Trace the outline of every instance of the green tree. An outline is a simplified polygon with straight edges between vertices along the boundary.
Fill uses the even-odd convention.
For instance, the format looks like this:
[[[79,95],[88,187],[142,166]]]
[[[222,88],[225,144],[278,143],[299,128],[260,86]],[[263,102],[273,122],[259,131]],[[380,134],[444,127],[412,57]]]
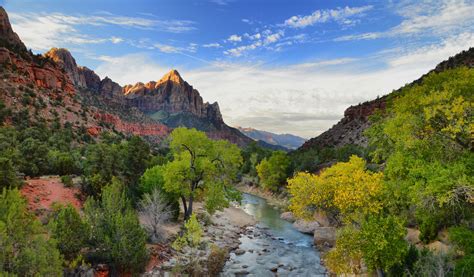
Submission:
[[[191,216],[193,209],[193,201],[198,197],[203,198],[206,202],[206,207],[211,214],[216,210],[227,206],[230,200],[238,198],[239,194],[233,189],[232,184],[236,179],[242,160],[238,147],[224,140],[214,141],[208,138],[205,133],[193,129],[177,128],[171,133],[171,140],[170,147],[174,160],[164,165],[164,191],[175,194],[179,196],[183,204],[186,221]]]
[[[62,276],[62,265],[63,261],[54,239],[48,239],[45,231],[39,221],[35,219],[34,215],[28,212],[27,207],[26,200],[22,198],[18,190],[14,189],[11,190],[3,189],[0,197],[0,272],[6,272],[22,276]]]
[[[149,194],[151,195],[155,190],[158,190],[169,208],[172,214],[172,219],[177,219],[179,215],[180,208],[179,203],[179,194],[171,192],[167,192],[164,188],[164,184],[165,182],[164,177],[164,173],[165,167],[161,165],[158,165],[151,168],[147,169],[140,179],[140,191],[142,195]]]
[[[80,253],[81,249],[86,246],[87,235],[88,231],[87,226],[83,221],[79,214],[74,207],[70,205],[65,206],[61,206],[52,216],[48,225],[51,232],[51,236],[57,241],[57,245],[60,251],[68,261],[74,261]]]
[[[146,248],[146,233],[140,225],[137,213],[132,207],[127,195],[124,187],[118,179],[113,178],[112,183],[104,187],[101,194],[101,200],[97,201],[93,197],[89,197],[84,206],[85,219],[91,231],[90,235],[90,239],[97,252],[100,259],[110,262],[114,269],[123,273],[129,271],[133,273],[141,272],[148,259],[148,254]]]
[[[44,143],[37,139],[29,137],[22,141],[19,148],[22,159],[20,166],[20,171],[24,173],[29,176],[37,176],[46,173],[48,165],[47,160],[48,146]]]
[[[0,190],[4,188],[13,188],[19,185],[19,181],[16,175],[16,172],[10,159],[0,157]]]
[[[273,191],[277,191],[284,182],[289,175],[290,166],[291,162],[286,153],[282,151],[274,151],[268,159],[266,158],[261,161],[256,167],[256,168],[260,182],[265,189],[268,189]]]
[[[127,184],[133,188],[137,186],[140,178],[144,172],[147,167],[148,163],[150,159],[150,149],[148,144],[142,139],[138,136],[133,136],[123,145],[122,154],[122,158],[124,162],[124,176]]]

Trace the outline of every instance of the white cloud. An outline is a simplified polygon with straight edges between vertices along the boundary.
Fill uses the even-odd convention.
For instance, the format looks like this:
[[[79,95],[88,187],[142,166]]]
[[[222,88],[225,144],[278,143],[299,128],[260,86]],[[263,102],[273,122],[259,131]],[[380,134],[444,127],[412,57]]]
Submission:
[[[115,36],[108,38],[99,38],[82,33],[78,28],[81,25],[103,26],[108,25],[115,25],[128,28],[151,29],[158,29],[164,31],[178,33],[194,30],[193,22],[176,20],[165,21],[135,17],[118,16],[110,14],[106,14],[90,16],[84,16],[80,15],[76,16],[67,15],[59,13],[8,13],[14,29],[29,48],[30,47],[35,50],[44,51],[52,47],[65,46],[68,44],[74,44],[78,45],[83,44],[101,43],[110,42],[114,44],[124,42],[123,38]]]
[[[365,15],[364,13],[372,9],[372,6],[350,7],[346,7],[344,8],[331,9],[323,10],[315,10],[312,14],[304,16],[299,15],[291,17],[284,22],[284,25],[293,28],[302,28],[314,25],[318,23],[324,23],[334,21],[344,25],[350,25],[355,22],[349,18]]]
[[[235,34],[233,35],[231,35],[227,40],[227,41],[234,42],[240,42],[242,41],[242,37]]]
[[[431,36],[444,37],[462,33],[468,30],[474,30],[474,2],[461,0],[438,0],[434,1],[421,1],[423,2],[404,1],[400,4],[394,6],[394,10],[403,18],[400,23],[386,31],[378,32],[373,32],[343,36],[335,39],[335,41],[362,40],[368,40],[386,37],[427,36]]]
[[[466,33],[432,45],[406,52],[402,52],[398,49],[383,52],[373,57],[368,57],[361,62],[350,57],[291,65],[270,67],[261,64],[217,63],[189,71],[176,65],[171,66],[178,69],[183,77],[198,90],[205,101],[218,101],[226,123],[235,126],[249,126],[275,132],[288,132],[311,138],[328,129],[340,119],[348,106],[373,99],[416,79],[433,68],[439,62],[473,45],[474,38],[472,34]],[[159,79],[170,67],[150,62],[150,58],[142,53],[113,59],[107,58],[98,68],[99,73],[108,75],[122,84]],[[365,65],[383,61],[386,66],[368,70]]]
[[[270,30],[266,30],[261,33],[259,33],[252,35],[246,35],[247,37],[252,39],[253,41],[252,43],[229,49],[224,51],[224,54],[236,57],[240,57],[246,52],[254,50],[262,47],[266,47],[270,49],[270,45],[275,43],[282,39],[284,35],[284,31],[280,30],[274,33]]]
[[[113,36],[113,37],[110,38],[110,40],[112,43],[117,44],[122,42],[125,40],[122,38]]]
[[[206,44],[202,45],[202,47],[207,48],[218,48],[223,47],[218,43],[208,43],[210,44]]]
[[[221,6],[225,6],[234,1],[235,0],[209,0],[210,2]]]
[[[169,45],[162,44],[158,43],[157,43],[153,45],[154,47],[164,53],[175,53],[179,52],[179,48]]]

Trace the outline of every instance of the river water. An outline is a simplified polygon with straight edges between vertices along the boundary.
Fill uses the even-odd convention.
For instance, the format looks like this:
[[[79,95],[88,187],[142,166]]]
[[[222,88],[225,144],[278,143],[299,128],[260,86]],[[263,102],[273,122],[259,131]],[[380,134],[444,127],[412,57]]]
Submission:
[[[246,231],[240,238],[241,243],[238,250],[231,254],[229,261],[226,264],[223,271],[223,276],[326,276],[326,270],[320,265],[320,256],[318,250],[313,247],[313,237],[302,233],[296,230],[291,223],[281,219],[279,211],[268,204],[265,199],[249,194],[244,193],[241,208],[247,213],[255,217],[258,223],[255,227],[248,227]]]

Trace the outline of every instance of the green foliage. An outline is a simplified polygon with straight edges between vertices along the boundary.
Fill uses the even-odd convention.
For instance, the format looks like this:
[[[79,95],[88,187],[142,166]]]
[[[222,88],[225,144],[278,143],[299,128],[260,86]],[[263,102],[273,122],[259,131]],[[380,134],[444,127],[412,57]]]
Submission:
[[[20,182],[19,181],[16,175],[16,172],[10,159],[0,157],[0,190],[4,188],[13,188],[18,186]]]
[[[88,198],[84,206],[85,219],[91,230],[90,239],[97,252],[98,259],[109,262],[118,270],[121,272],[131,271],[133,273],[141,272],[148,258],[148,254],[146,248],[146,233],[139,224],[137,213],[132,209],[130,201],[126,196],[126,192],[123,186],[115,177],[110,184],[104,187],[101,196],[101,201],[97,201],[93,198]]]
[[[71,152],[62,152],[58,150],[49,150],[47,155],[47,159],[49,167],[49,172],[61,175],[66,175],[78,173],[79,169],[73,156]]]
[[[256,167],[256,168],[260,182],[263,188],[273,191],[277,191],[285,183],[286,179],[289,175],[290,165],[291,162],[286,153],[282,151],[275,151],[268,159],[266,158],[261,161]]]
[[[474,276],[474,231],[468,228],[459,226],[460,227],[453,227],[449,229],[449,238],[455,245],[458,250],[462,251],[462,255],[456,262],[454,269],[454,276]]]
[[[159,190],[161,196],[163,196],[169,208],[172,213],[172,218],[176,220],[178,218],[180,210],[179,201],[179,197],[176,193],[172,193],[168,192],[164,189],[164,179],[163,175],[164,167],[165,166],[159,165],[154,166],[154,167],[147,169],[140,179],[140,185],[139,189],[142,194],[151,194],[155,190]]]
[[[373,270],[382,269],[386,271],[395,265],[403,261],[408,250],[408,246],[404,238],[406,234],[406,230],[403,223],[400,219],[393,216],[372,216],[365,220],[362,224],[360,232],[361,251],[363,254],[364,261],[368,268]]]
[[[28,212],[26,201],[21,196],[18,190],[15,189],[11,190],[3,189],[0,195],[0,250],[0,272],[6,272],[20,276],[58,276],[62,275],[62,258],[56,247],[56,243],[54,239],[47,239],[47,235],[39,222],[35,219],[34,215]]]
[[[249,175],[255,177],[257,176],[256,167],[263,159],[271,156],[272,151],[266,148],[259,146],[257,142],[253,141],[246,146],[242,151],[243,163],[241,169],[241,173]]]
[[[80,253],[81,249],[85,247],[87,238],[88,226],[84,223],[79,214],[72,205],[58,207],[60,208],[54,212],[48,226],[51,232],[51,237],[57,241],[57,246],[59,250],[64,256],[67,261],[72,261],[76,259]]]
[[[73,180],[71,176],[72,175],[64,175],[60,177],[61,181],[64,185],[64,186],[68,187],[72,187],[74,184],[73,185]]]
[[[23,159],[20,165],[20,170],[29,176],[37,176],[46,173],[48,169],[47,156],[48,150],[48,146],[44,143],[37,139],[31,137],[27,137],[19,146],[20,153]]]
[[[236,194],[232,184],[236,179],[239,168],[242,162],[240,151],[236,145],[224,140],[214,141],[208,138],[205,133],[193,129],[177,128],[170,135],[171,139],[170,148],[174,159],[163,167],[164,191],[178,196],[182,199],[184,206],[186,220],[192,213],[192,205],[195,198],[202,198],[206,203],[206,208],[211,212],[225,207],[229,201],[235,199]]]
[[[433,73],[424,78],[422,83],[404,88],[393,99],[385,113],[374,116],[374,122],[367,133],[370,139],[371,154],[375,161],[386,161],[385,172],[387,188],[390,193],[387,199],[388,207],[392,212],[399,213],[409,211],[414,214],[421,231],[421,239],[426,242],[435,238],[440,228],[447,227],[458,224],[464,220],[471,220],[474,212],[471,200],[474,194],[474,155],[472,151],[474,104],[474,69],[460,68],[438,73]]]
[[[185,224],[184,227],[184,233],[180,236],[173,242],[172,247],[177,250],[183,249],[183,247],[188,246],[194,248],[198,247],[200,245],[203,233],[202,229],[199,223],[195,214],[193,213]]]

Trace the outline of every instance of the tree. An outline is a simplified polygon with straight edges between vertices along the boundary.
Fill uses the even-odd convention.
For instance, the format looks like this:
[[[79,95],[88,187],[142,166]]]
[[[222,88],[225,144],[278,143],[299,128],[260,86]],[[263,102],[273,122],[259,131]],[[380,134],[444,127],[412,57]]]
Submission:
[[[163,170],[164,184],[164,191],[178,195],[183,204],[186,221],[191,216],[193,209],[193,202],[198,197],[203,198],[206,202],[206,207],[211,213],[228,205],[229,201],[238,198],[238,194],[231,186],[235,180],[242,161],[239,148],[227,141],[222,140],[214,141],[207,138],[206,134],[195,129],[177,128],[171,133],[171,139],[170,148],[173,156],[173,160],[165,165]]]
[[[178,218],[180,210],[179,201],[179,196],[177,193],[167,192],[164,188],[164,178],[163,174],[165,167],[161,165],[157,165],[153,167],[148,169],[147,169],[140,179],[140,185],[139,189],[142,195],[151,194],[155,191],[159,191],[160,195],[166,203],[168,208],[171,213],[171,218],[176,219]]]
[[[148,162],[150,158],[150,149],[148,144],[142,139],[138,136],[132,136],[123,146],[122,152],[122,156],[124,163],[124,176],[128,184],[133,188],[137,186],[140,178],[144,172],[147,166]]]
[[[264,188],[274,191],[277,191],[279,188],[285,181],[288,176],[291,162],[286,153],[282,151],[274,151],[268,159],[266,158],[261,161],[257,166],[256,169],[261,183]]]
[[[181,250],[185,246],[189,246],[194,248],[200,245],[203,233],[202,229],[199,223],[195,214],[193,213],[187,222],[185,222],[184,229],[184,233],[180,236],[173,242],[172,247],[177,250]]]
[[[151,242],[160,242],[165,238],[164,231],[161,226],[168,221],[172,217],[172,213],[167,202],[165,197],[161,193],[159,189],[154,189],[150,194],[146,193],[140,203],[140,213],[142,216],[145,223],[145,227],[149,233],[151,238]]]
[[[326,256],[327,266],[333,271],[338,274],[358,274],[362,273],[362,265],[365,264],[369,270],[375,270],[379,276],[384,276],[384,272],[403,261],[408,249],[408,245],[404,239],[406,231],[402,222],[397,218],[393,216],[370,216],[366,219],[364,219],[358,224],[349,224],[338,231],[336,243],[336,247],[330,250]]]
[[[0,195],[0,272],[5,272],[15,274],[19,276],[58,276],[62,275],[62,266],[63,260],[57,248],[54,239],[48,239],[45,231],[38,220],[27,210],[26,200],[22,198],[19,191],[15,189],[5,189],[4,187]]]
[[[46,144],[37,139],[29,137],[24,140],[20,145],[20,152],[22,157],[22,161],[20,165],[20,170],[27,175],[32,176],[37,176],[46,173],[47,169],[47,160],[48,148]]]
[[[57,245],[60,251],[64,256],[67,261],[73,261],[80,253],[81,249],[85,247],[86,243],[88,230],[87,226],[83,221],[79,214],[74,207],[70,205],[64,206],[60,206],[53,214],[48,225],[51,232],[51,236],[57,241]]]
[[[91,230],[90,239],[97,252],[98,256],[103,260],[110,262],[115,270],[123,273],[129,271],[136,273],[140,272],[143,268],[148,258],[146,247],[146,233],[140,225],[137,214],[131,206],[130,200],[127,198],[125,189],[118,179],[113,178],[112,183],[104,187],[101,194],[101,200],[97,201],[92,197],[88,198],[84,206],[85,219]]]
[[[0,157],[0,190],[4,188],[13,188],[19,185],[19,181],[16,175],[16,172],[10,159]]]
[[[290,210],[294,212],[296,216],[309,218],[313,213],[316,209],[323,209],[335,215],[340,215],[343,220],[350,221],[360,216],[378,212],[382,207],[382,203],[380,200],[383,190],[382,173],[374,173],[366,170],[366,162],[362,159],[356,156],[352,156],[348,162],[341,162],[325,169],[318,175],[307,173],[299,173],[294,177],[288,180],[288,188],[292,197],[290,201]]]

